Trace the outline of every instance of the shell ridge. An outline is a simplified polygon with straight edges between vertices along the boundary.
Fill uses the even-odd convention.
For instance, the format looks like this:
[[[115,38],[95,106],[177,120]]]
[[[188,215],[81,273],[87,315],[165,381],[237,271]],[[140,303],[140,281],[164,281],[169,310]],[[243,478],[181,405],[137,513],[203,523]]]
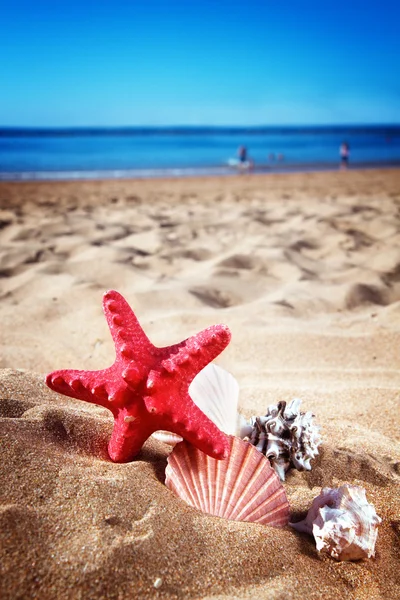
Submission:
[[[199,486],[199,497],[200,507],[202,511],[208,512],[209,508],[209,498],[208,489],[209,487],[207,483],[209,475],[209,457],[202,452],[197,453],[198,460]]]
[[[254,487],[266,463],[265,464],[263,460],[259,460],[257,465],[255,469],[252,468],[251,476],[249,478],[247,483],[241,492],[234,507],[232,513],[232,517],[234,514],[236,519],[244,516],[249,506],[253,504],[259,496],[260,490],[256,493],[252,493]],[[250,494],[250,499],[244,505],[243,503]],[[263,458],[260,453],[260,458]],[[251,464],[250,462],[247,464]]]
[[[230,519],[235,510],[238,502],[240,501],[242,494],[240,487],[243,480],[243,473],[251,462],[251,458],[249,450],[250,446],[246,448],[246,452],[241,455],[239,451],[241,446],[238,438],[234,438],[234,441],[232,445],[231,453],[232,461],[234,462],[235,470],[232,474],[230,479],[232,483],[229,487],[229,494],[223,516]],[[237,494],[239,490],[239,496]]]
[[[188,450],[185,442],[183,442],[177,447],[178,451],[176,457],[171,452],[170,458],[177,458],[174,460],[175,468],[181,473],[181,482],[184,487],[185,492],[188,499],[188,503],[195,508],[197,504],[196,501],[196,497],[194,496],[192,488],[190,487],[189,482],[193,484],[193,480],[191,471],[190,466],[190,458]],[[177,459],[182,458],[182,463]]]
[[[196,506],[196,497],[193,493],[193,489],[195,489],[192,472],[190,465],[191,457],[191,448],[185,441],[180,448],[181,455],[183,459],[183,463],[184,467],[183,474],[189,496],[189,497],[193,503],[192,506]]]
[[[219,511],[219,516],[229,518],[230,506],[230,500],[232,493],[236,486],[240,481],[239,474],[241,469],[242,463],[246,460],[247,452],[244,456],[240,456],[240,448],[243,443],[243,441],[231,435],[231,450],[228,459],[225,460],[229,461],[224,465],[225,469],[223,489],[221,499],[221,503]]]
[[[169,461],[166,470],[166,475],[165,484],[170,490],[174,492],[188,503],[191,503],[190,495],[186,487],[184,477],[174,477],[178,472],[182,474],[182,472],[178,464],[175,468],[175,456],[171,461]]]
[[[289,519],[289,504],[282,506],[278,511],[278,509],[272,512],[265,515],[265,518],[261,518],[255,521],[261,524],[271,526],[280,527],[288,525]]]
[[[272,471],[264,487],[258,490],[253,501],[248,504],[245,516],[245,520],[257,520],[264,517],[265,514],[274,511],[275,507],[277,503],[277,499],[282,498],[284,503],[287,503],[286,493],[279,483],[279,479],[275,479],[275,475]],[[260,502],[260,496],[262,499],[265,495],[265,499]]]
[[[282,520],[287,524],[289,519],[289,504],[287,500],[286,494],[284,494],[282,490],[277,490],[274,496],[274,500],[275,506],[268,508],[268,511],[264,511],[259,517],[255,518],[255,522],[268,523],[272,521],[274,522]],[[271,502],[266,502],[259,508],[266,508]],[[257,514],[255,510],[248,516],[253,518],[253,514]]]
[[[232,455],[236,469],[234,474],[232,471],[230,492],[224,514],[226,518],[235,519],[234,514],[237,510],[237,506],[241,502],[243,493],[241,488],[246,486],[246,481],[245,477],[250,473],[250,479],[253,479],[254,475],[254,466],[258,461],[254,460],[255,455],[252,450],[251,445],[234,436],[233,440],[232,451]]]
[[[254,484],[257,480],[258,476],[262,475],[264,465],[260,464],[257,469],[256,477],[252,478],[251,484],[248,488],[247,494],[244,497],[248,494],[250,497],[247,502],[240,507],[240,513],[239,511],[236,517],[242,519],[246,519],[248,515],[252,513],[255,509],[253,508],[255,504],[258,506],[257,502],[259,501],[260,497],[264,496],[269,487],[267,484],[254,491]],[[266,505],[266,501],[262,501],[262,505]]]
[[[215,466],[215,478],[214,483],[215,481],[214,490],[213,503],[211,509],[213,515],[218,514],[216,513],[217,505],[217,499],[219,496],[219,492],[220,470],[220,462],[223,462],[218,460]]]
[[[208,513],[212,512],[214,507],[216,494],[215,489],[216,467],[220,461],[210,460],[212,461],[207,461],[207,488],[208,496],[207,494],[208,502]]]
[[[225,460],[225,473],[224,475],[221,469],[221,480],[223,474],[223,484],[222,493],[218,510],[218,516],[223,517],[225,513],[227,503],[227,499],[229,499],[229,495],[231,487],[231,481],[236,471],[236,464],[233,452],[234,440],[231,445],[231,450],[228,457]]]
[[[190,454],[188,451],[189,462],[192,458],[195,464],[195,469],[191,468],[190,463],[189,463],[189,467],[191,482],[196,493],[197,502],[195,506],[203,511],[205,510],[205,499],[203,494],[204,486],[204,465],[206,456],[203,452],[199,451],[195,451],[194,447],[190,446]]]
[[[191,504],[193,500],[191,497],[190,492],[187,486],[186,473],[177,460],[175,456],[171,456],[168,460],[168,463],[166,471],[167,476],[166,480],[166,484],[174,491],[179,490],[189,504]],[[181,477],[175,477],[173,476],[179,473]]]

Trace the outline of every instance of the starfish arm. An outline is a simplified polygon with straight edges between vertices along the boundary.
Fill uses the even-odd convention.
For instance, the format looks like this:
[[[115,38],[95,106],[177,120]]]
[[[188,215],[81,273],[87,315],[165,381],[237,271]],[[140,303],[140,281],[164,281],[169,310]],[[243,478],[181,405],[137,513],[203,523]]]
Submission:
[[[205,453],[215,458],[225,458],[228,448],[226,435],[198,408],[189,395],[187,383],[181,382],[174,386],[171,378],[159,373],[152,373],[152,383],[147,389],[148,394],[143,399],[147,414],[151,416],[154,422],[153,431],[161,429],[173,432],[190,442]]]
[[[229,450],[229,445],[227,436],[198,408],[187,394],[182,400],[181,406],[184,406],[184,413],[180,407],[176,407],[177,410],[171,412],[171,422],[167,428],[170,431],[179,435],[206,454],[217,459],[223,459],[227,457]]]
[[[46,384],[54,391],[64,395],[108,408],[111,412],[115,413],[115,404],[123,399],[124,389],[127,386],[122,382],[117,381],[115,369],[112,367],[101,371],[63,370],[55,371],[47,375],[46,380]]]
[[[226,458],[229,448],[227,437],[192,401],[188,394],[181,399],[180,404],[185,407],[183,412],[178,410],[174,411],[167,415],[153,410],[148,411],[144,406],[139,403],[132,405],[128,409],[122,408],[115,417],[114,427],[108,448],[109,456],[115,462],[127,462],[133,459],[140,451],[144,443],[152,433],[164,427],[181,436],[205,453],[217,459]]]
[[[129,415],[124,411],[120,411],[118,415],[115,419],[114,427],[108,447],[108,452],[110,457],[113,462],[127,462],[133,459],[140,451],[144,443],[152,433],[156,430],[146,419],[142,419],[138,410],[134,415],[131,410]]]
[[[124,298],[117,291],[111,290],[104,294],[103,301],[103,308],[115,346],[116,352],[116,361],[126,366],[129,364],[131,371],[137,371],[136,378],[138,380],[145,376],[148,368],[147,364],[152,361],[159,351],[149,340],[139,323],[134,313]]]
[[[169,374],[180,373],[189,385],[199,371],[200,371],[223,351],[229,343],[231,336],[229,328],[223,325],[214,325],[205,329],[194,336],[188,338],[180,344],[171,347],[168,357],[161,362],[162,366]]]

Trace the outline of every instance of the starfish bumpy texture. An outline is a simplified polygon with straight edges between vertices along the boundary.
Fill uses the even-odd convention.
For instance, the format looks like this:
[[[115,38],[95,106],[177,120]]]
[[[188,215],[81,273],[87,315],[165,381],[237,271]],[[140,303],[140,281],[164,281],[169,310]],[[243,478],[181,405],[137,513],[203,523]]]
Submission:
[[[108,447],[110,458],[116,462],[127,462],[137,454],[148,437],[157,430],[166,430],[176,433],[205,453],[217,459],[225,459],[229,450],[228,438],[194,403],[187,392],[193,378],[228,345],[231,336],[228,327],[221,325],[211,326],[178,344],[161,348],[155,347],[147,337],[126,300],[117,291],[109,291],[104,294],[103,308],[116,349],[116,360],[111,367],[100,371],[64,370],[52,372],[46,378],[47,385],[56,392],[108,408],[114,415],[114,427]]]

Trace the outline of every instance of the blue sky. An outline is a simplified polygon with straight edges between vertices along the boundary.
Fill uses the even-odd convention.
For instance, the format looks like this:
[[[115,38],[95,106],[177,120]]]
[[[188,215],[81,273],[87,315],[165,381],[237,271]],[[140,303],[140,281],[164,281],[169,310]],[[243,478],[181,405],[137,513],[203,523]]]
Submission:
[[[400,123],[400,1],[396,0],[284,0],[213,1],[209,0],[126,0],[98,1],[54,0],[0,0],[0,126],[172,125],[177,124],[248,125],[382,123]]]

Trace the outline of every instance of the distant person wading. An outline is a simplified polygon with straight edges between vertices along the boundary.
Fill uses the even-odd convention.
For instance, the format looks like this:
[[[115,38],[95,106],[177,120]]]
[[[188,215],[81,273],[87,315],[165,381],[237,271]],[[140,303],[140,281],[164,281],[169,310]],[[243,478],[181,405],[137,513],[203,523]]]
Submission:
[[[343,142],[340,147],[340,168],[343,169],[347,169],[349,161],[350,151],[349,145],[347,142]]]
[[[238,157],[240,162],[243,163],[247,162],[247,150],[245,146],[240,146],[238,150]]]

